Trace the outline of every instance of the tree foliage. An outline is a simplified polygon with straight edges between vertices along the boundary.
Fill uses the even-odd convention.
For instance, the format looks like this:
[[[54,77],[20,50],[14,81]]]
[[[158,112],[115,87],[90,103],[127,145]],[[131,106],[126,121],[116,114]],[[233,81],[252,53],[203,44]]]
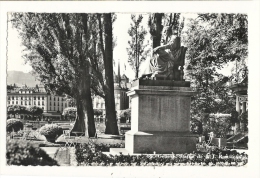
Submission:
[[[81,131],[85,131],[85,125],[84,120],[87,119],[88,131],[90,136],[95,134],[95,129],[93,112],[90,88],[91,83],[90,78],[90,66],[89,58],[92,47],[91,45],[93,41],[92,32],[95,28],[93,21],[97,20],[92,15],[84,14],[54,14],[18,13],[12,13],[12,24],[17,29],[22,40],[22,45],[26,47],[26,53],[24,56],[25,59],[30,61],[35,74],[48,91],[55,92],[59,94],[64,93],[75,98],[78,108],[78,114],[80,118],[73,127]]]
[[[47,90],[61,94],[64,93],[74,98],[76,102],[77,110],[79,118],[75,123],[74,128],[82,131],[85,130],[84,120],[87,120],[88,130],[90,136],[95,135],[94,114],[92,104],[92,92],[105,98],[106,109],[108,120],[108,128],[107,133],[114,134],[118,134],[117,126],[115,121],[115,111],[113,77],[113,44],[112,24],[116,17],[111,14],[52,14],[18,13],[14,13],[12,21],[13,25],[17,28],[20,33],[23,43],[27,50],[27,54],[24,55],[25,59],[31,62],[34,72],[45,86]]]
[[[145,49],[148,45],[148,43],[146,44],[144,44],[146,33],[147,35],[147,32],[143,26],[141,25],[143,17],[142,15],[137,15],[139,16],[133,15],[131,15],[131,20],[132,20],[130,28],[128,29],[128,33],[131,38],[130,42],[129,40],[128,43],[129,47],[127,48],[128,58],[128,62],[129,64],[132,68],[135,73],[135,78],[138,78],[139,76],[139,72],[141,63],[146,60],[149,50]]]
[[[42,114],[43,113],[43,109],[39,107],[35,106],[30,106],[32,107],[28,107],[28,109],[31,114],[31,115],[36,116],[38,116]]]
[[[199,92],[198,96],[193,97],[192,106],[193,114],[198,114],[203,117],[203,113],[218,113],[216,112],[230,113],[235,106],[235,98],[230,95],[231,91],[228,87],[227,83],[233,76],[224,76],[220,71],[227,63],[234,61],[245,61],[247,58],[248,49],[247,48],[248,44],[247,35],[247,16],[243,14],[199,14],[195,20],[191,20],[186,31],[184,41],[188,47],[187,55],[186,56],[187,64],[186,77],[192,81],[192,87],[195,87]]]
[[[180,16],[182,14],[178,13],[152,13],[149,17],[148,23],[149,29],[153,43],[153,45],[152,47],[154,48],[161,45],[162,44],[166,44],[174,40],[176,36],[180,37],[184,26],[184,18],[181,19]]]
[[[19,105],[10,105],[8,106],[7,107],[7,114],[16,115],[25,114],[35,116],[33,115],[37,116],[41,115],[43,113],[43,109],[39,107],[35,106],[27,107]]]

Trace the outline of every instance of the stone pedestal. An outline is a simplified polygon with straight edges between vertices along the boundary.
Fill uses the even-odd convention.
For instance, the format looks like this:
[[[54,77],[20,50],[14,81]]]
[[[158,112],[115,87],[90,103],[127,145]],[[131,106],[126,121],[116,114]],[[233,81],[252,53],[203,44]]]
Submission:
[[[156,80],[136,80],[131,89],[127,94],[131,97],[131,130],[125,133],[125,149],[129,154],[140,153],[145,153],[149,154],[155,152],[159,154],[176,153],[189,153],[196,150],[196,135],[190,133],[190,110],[191,96],[195,94],[195,92],[191,90],[189,82],[160,81]],[[113,149],[114,153],[117,149]]]

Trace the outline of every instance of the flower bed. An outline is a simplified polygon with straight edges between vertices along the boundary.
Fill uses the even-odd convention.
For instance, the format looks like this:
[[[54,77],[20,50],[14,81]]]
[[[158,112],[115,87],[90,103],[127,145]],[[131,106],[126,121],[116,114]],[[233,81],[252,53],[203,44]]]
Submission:
[[[229,150],[222,150],[216,149],[205,154],[201,153],[183,154],[156,155],[125,155],[121,154],[117,155],[107,155],[102,153],[102,151],[109,151],[109,148],[122,148],[125,146],[121,144],[110,145],[98,144],[94,145],[89,143],[84,145],[77,145],[75,153],[76,154],[76,158],[78,165],[89,166],[175,166],[183,166],[187,165],[192,166],[196,165],[201,166],[242,166],[248,163],[248,155],[243,153],[241,154],[235,151]]]

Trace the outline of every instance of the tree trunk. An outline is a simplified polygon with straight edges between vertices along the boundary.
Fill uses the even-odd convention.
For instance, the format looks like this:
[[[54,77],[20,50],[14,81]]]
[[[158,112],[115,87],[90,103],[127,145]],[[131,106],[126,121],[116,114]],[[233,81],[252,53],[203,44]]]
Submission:
[[[106,118],[106,125],[105,134],[108,134],[119,135],[116,117],[115,104],[114,92],[113,71],[113,48],[112,27],[112,20],[111,13],[107,14],[104,14],[104,18],[105,46],[105,56],[104,60],[105,74],[105,83],[106,87],[105,94],[105,98]]]
[[[154,20],[153,24],[154,22],[155,24],[155,31],[152,35],[151,33],[153,40],[153,48],[154,48],[161,45],[161,40],[163,27],[162,22],[162,18],[164,14],[162,13],[155,13]]]
[[[136,50],[135,48],[136,53],[135,57],[136,59],[135,58],[136,62],[136,72],[135,70],[136,74],[135,78],[137,79],[138,77],[138,68],[139,70],[138,65],[139,60],[138,57],[138,50],[139,52],[138,47],[138,31],[137,26],[136,24],[136,29],[134,30],[136,30],[135,34],[136,32],[135,36],[136,34],[136,39],[135,44],[136,42],[135,46],[136,44]]]
[[[80,96],[82,101],[83,113],[84,111],[85,118],[87,118],[88,132],[89,137],[94,137],[96,133],[95,123],[94,118],[94,113],[92,101],[90,85],[90,76],[88,72],[88,69],[87,70],[82,69],[85,71],[83,72],[85,77],[82,77],[83,81],[82,79],[82,83],[81,81],[82,87],[80,87],[84,90],[80,90],[81,92]],[[89,68],[88,64],[87,67],[87,68]]]
[[[77,113],[77,117],[73,128],[72,131],[85,132],[86,134],[86,129],[87,127],[87,132],[89,137],[94,137],[96,133],[96,131],[94,119],[94,112],[92,104],[91,92],[90,87],[90,77],[88,67],[88,65],[81,64],[83,65],[80,66],[81,74],[78,85],[78,89],[79,93],[78,92],[76,97]]]
[[[77,114],[75,120],[74,125],[71,131],[72,132],[85,132],[86,128],[86,124],[85,119],[86,119],[84,114],[83,109],[80,98],[78,95],[75,100],[76,100]]]

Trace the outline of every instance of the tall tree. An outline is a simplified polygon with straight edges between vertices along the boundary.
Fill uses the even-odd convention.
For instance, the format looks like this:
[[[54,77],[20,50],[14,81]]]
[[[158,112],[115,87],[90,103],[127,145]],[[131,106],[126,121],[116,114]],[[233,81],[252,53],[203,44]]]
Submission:
[[[173,41],[176,36],[180,37],[181,35],[182,30],[184,26],[184,17],[181,21],[180,17],[180,13],[152,13],[149,17],[148,24],[150,32],[153,42],[153,48],[154,48],[161,45],[162,44],[166,44],[170,42],[171,41]]]
[[[113,20],[111,12],[106,14],[99,14],[98,17],[99,21],[100,45],[103,60],[104,64],[105,74],[103,87],[104,89],[105,97],[106,119],[107,119],[105,133],[108,134],[119,135],[119,134],[116,117],[115,102],[114,91],[113,62],[113,36],[112,32],[113,26],[112,28]],[[106,39],[103,39],[103,35],[104,37]],[[103,16],[103,20],[102,22],[102,18]]]
[[[163,30],[162,19],[164,15],[163,13],[154,13],[149,16],[148,24],[151,36],[152,36],[153,45],[153,49],[156,48],[156,47],[161,45],[162,31]]]
[[[187,67],[186,76],[192,80],[192,86],[197,88],[200,92],[200,93],[192,99],[192,110],[197,114],[202,116],[206,113],[210,113],[222,112],[226,113],[231,112],[234,107],[234,97],[229,97],[228,94],[231,91],[225,83],[229,80],[229,77],[223,76],[220,72],[224,65],[233,61],[242,61],[247,59],[247,16],[243,14],[199,14],[197,18],[189,23],[188,26],[184,41],[188,47],[186,58],[187,60]]]
[[[131,15],[131,17],[132,23],[130,24],[131,26],[128,31],[129,36],[131,37],[131,41],[128,41],[129,47],[128,49],[127,47],[128,58],[128,62],[129,64],[132,68],[135,73],[135,78],[138,78],[139,76],[140,65],[146,58],[149,51],[150,50],[145,49],[148,45],[149,44],[144,44],[145,36],[147,33],[147,32],[143,27],[141,24],[142,22],[143,17],[144,16],[140,15],[138,17],[135,15]]]
[[[91,92],[90,88],[91,84],[90,77],[89,53],[91,46],[92,35],[91,31],[96,30],[92,25],[91,20],[94,15],[84,14],[51,14],[21,13],[14,13],[11,20],[14,27],[18,29],[23,44],[27,50],[24,58],[30,62],[34,72],[45,86],[48,91],[59,93],[64,93],[75,98],[77,106],[78,118],[75,123],[73,130],[84,131],[87,124],[89,136],[94,136],[95,134],[94,114],[92,105]]]

